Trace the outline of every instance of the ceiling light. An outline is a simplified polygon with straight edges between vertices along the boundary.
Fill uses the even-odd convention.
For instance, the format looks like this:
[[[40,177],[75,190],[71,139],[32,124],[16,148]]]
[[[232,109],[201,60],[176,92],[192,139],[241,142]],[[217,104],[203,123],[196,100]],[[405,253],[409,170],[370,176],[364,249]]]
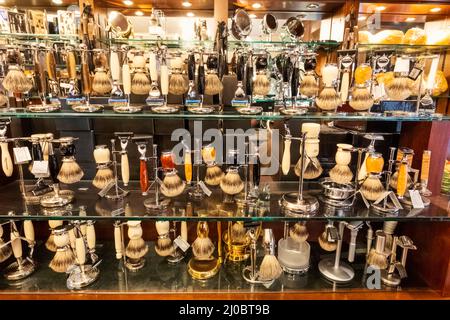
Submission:
[[[182,4],[183,7],[191,7],[192,5],[192,3],[188,1],[183,1]]]
[[[311,3],[307,5],[306,8],[309,9],[317,9],[321,6],[317,3]]]
[[[383,11],[387,8],[384,6],[378,6],[374,9],[377,11]]]
[[[193,17],[196,15],[194,13],[190,12],[189,12],[185,15],[189,17]]]
[[[53,3],[59,5],[63,3],[63,1],[61,0],[52,0]]]
[[[435,13],[442,11],[441,10],[441,8],[437,7],[430,9],[430,12]]]
[[[0,4],[4,4],[5,2],[5,0],[0,0]]]
[[[364,21],[368,18],[365,16],[359,16],[358,19],[358,21]]]
[[[256,15],[252,13],[253,14],[249,14],[249,17],[253,19],[255,19],[257,16]]]
[[[135,14],[137,16],[142,16],[145,14],[141,11],[136,11]]]
[[[404,20],[407,22],[412,22],[416,20],[416,18],[414,17],[409,17]]]
[[[124,0],[123,3],[125,5],[130,6],[134,4],[133,1],[129,0]]]
[[[108,15],[109,19],[113,19],[119,12],[117,11],[110,11]]]
[[[259,9],[263,6],[259,3],[253,3],[252,6],[253,9]]]

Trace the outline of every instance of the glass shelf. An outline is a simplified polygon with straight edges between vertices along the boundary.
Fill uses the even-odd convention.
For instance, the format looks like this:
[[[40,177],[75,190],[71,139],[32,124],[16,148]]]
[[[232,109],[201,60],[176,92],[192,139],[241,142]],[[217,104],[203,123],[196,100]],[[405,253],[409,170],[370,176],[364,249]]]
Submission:
[[[256,115],[244,115],[232,110],[221,112],[216,112],[209,114],[194,114],[184,110],[174,114],[164,114],[152,113],[149,109],[139,113],[127,114],[114,112],[111,107],[107,107],[102,112],[88,113],[79,113],[65,108],[61,111],[46,113],[36,113],[28,112],[24,109],[14,109],[9,110],[0,108],[0,117],[23,118],[37,118],[54,119],[77,118],[106,118],[149,119],[164,119],[171,120],[176,119],[209,120],[216,120],[220,119],[229,120],[279,120],[290,119],[307,120],[340,121],[402,121],[406,122],[425,121],[446,121],[450,120],[450,115],[435,114],[430,116],[386,116],[382,114],[363,115],[356,113],[331,113],[311,112],[301,115],[285,115],[275,112],[266,112]],[[232,109],[231,107],[226,109]]]
[[[80,40],[79,36],[75,34],[74,35],[70,35],[48,34],[41,34],[19,33],[0,33],[0,39],[5,39],[12,40],[10,39],[25,40],[30,41],[34,40],[55,41],[55,42],[60,41],[64,42],[69,41],[80,41]]]
[[[358,51],[386,50],[391,50],[405,52],[417,53],[422,52],[445,51],[450,50],[450,45],[420,45],[398,44],[358,44],[357,47]]]
[[[226,203],[223,193],[219,187],[211,187],[212,195],[199,201],[190,200],[185,192],[180,196],[170,200],[167,211],[148,212],[144,205],[144,200],[149,199],[154,200],[154,195],[142,196],[140,191],[138,182],[132,182],[129,186],[130,194],[121,201],[117,201],[100,198],[97,194],[99,190],[93,187],[89,181],[83,181],[73,186],[63,186],[62,189],[72,189],[75,193],[75,201],[66,207],[47,211],[38,204],[28,204],[23,201],[19,191],[19,186],[18,182],[2,186],[0,190],[1,197],[0,204],[0,219],[10,219],[9,213],[14,211],[14,219],[47,220],[51,219],[58,220],[153,220],[196,221],[200,220],[217,221],[258,221],[273,222],[307,220],[343,220],[382,221],[388,220],[409,221],[421,220],[426,221],[450,221],[449,198],[444,196],[432,196],[430,206],[423,209],[410,209],[406,208],[393,215],[382,215],[365,207],[362,201],[358,199],[352,207],[346,208],[333,207],[322,202],[321,190],[317,183],[311,183],[304,188],[308,194],[316,196],[320,201],[320,208],[316,213],[309,216],[297,217],[286,216],[280,209],[279,200],[283,193],[296,191],[299,183],[287,182],[269,182],[271,193],[270,201],[264,203],[260,202],[251,214],[237,214],[238,210],[236,203]],[[194,216],[186,216],[182,213],[186,208],[187,202],[192,202]]]

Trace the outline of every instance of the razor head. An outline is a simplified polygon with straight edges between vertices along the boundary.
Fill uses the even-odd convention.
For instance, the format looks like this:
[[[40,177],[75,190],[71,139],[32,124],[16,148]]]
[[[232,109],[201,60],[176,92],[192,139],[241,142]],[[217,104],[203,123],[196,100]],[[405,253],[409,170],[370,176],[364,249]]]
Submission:
[[[146,144],[154,137],[151,135],[137,135],[139,136],[135,136],[131,137],[131,140],[135,143],[139,145],[142,144]]]
[[[134,134],[133,132],[114,132],[114,135],[120,139],[121,140],[126,139],[128,140],[135,135]]]

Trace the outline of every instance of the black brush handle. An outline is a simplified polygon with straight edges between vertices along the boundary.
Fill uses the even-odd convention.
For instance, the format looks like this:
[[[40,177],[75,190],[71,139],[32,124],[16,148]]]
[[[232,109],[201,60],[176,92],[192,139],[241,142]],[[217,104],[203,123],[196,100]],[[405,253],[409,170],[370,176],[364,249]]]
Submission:
[[[33,161],[42,161],[44,160],[43,151],[41,147],[40,143],[33,143],[32,146],[32,153]]]
[[[294,67],[292,74],[291,88],[292,96],[294,97],[298,95],[299,79],[299,69],[298,67]]]
[[[247,64],[246,69],[246,84],[245,86],[247,95],[252,95],[253,89],[253,85],[252,81],[253,75],[253,68],[252,64]]]
[[[314,57],[310,57],[312,58],[307,58],[304,63],[304,69],[306,72],[315,70],[317,63],[316,58]]]
[[[207,59],[206,64],[208,68],[208,69],[213,70],[217,70],[218,68],[218,62],[219,62],[217,57],[213,55],[209,55]]]
[[[197,89],[199,94],[204,95],[205,89],[205,69],[203,65],[199,65],[198,70],[198,78]]]
[[[52,179],[53,183],[58,183],[59,181],[57,177],[59,172],[59,167],[56,155],[54,154],[49,154],[48,159],[48,163],[50,175],[51,179]]]
[[[292,69],[292,64],[291,60],[287,57],[284,62],[283,67],[282,75],[283,79],[283,82],[289,82],[290,78],[290,76]]]
[[[267,68],[267,58],[265,57],[258,57],[255,63],[256,72],[257,71],[263,70]]]
[[[255,158],[255,162],[253,165],[253,171],[252,175],[253,181],[254,186],[259,186],[260,182],[260,160],[258,155],[256,155]]]
[[[189,54],[188,59],[188,77],[189,81],[194,81],[195,79],[195,56],[192,52],[192,54]]]
[[[245,57],[241,55],[241,57],[240,55],[237,61],[236,69],[236,73],[237,79],[238,81],[242,81],[244,80],[245,66]]]

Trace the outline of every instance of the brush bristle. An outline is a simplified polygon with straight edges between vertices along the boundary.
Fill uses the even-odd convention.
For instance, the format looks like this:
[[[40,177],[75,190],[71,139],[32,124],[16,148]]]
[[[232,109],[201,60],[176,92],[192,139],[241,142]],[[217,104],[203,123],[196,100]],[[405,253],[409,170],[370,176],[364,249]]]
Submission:
[[[128,258],[137,260],[141,258],[146,255],[148,251],[148,247],[145,242],[142,238],[137,238],[139,239],[130,239],[127,246],[125,250],[125,254]]]
[[[57,177],[60,182],[67,184],[71,184],[76,183],[80,181],[84,174],[84,173],[81,168],[78,164],[74,159],[64,159],[59,173]]]
[[[295,241],[298,242],[302,242],[306,241],[309,235],[307,228],[304,224],[300,223],[295,223],[293,227],[290,228],[289,233],[290,237]]]
[[[238,222],[234,223],[231,229],[231,241],[234,243],[245,243],[246,241],[246,230],[242,223],[241,222]]]
[[[369,253],[368,257],[367,258],[367,264],[370,265],[375,266],[381,269],[386,269],[388,266],[387,258],[384,254],[380,253],[379,253],[373,248],[372,248]]]
[[[398,177],[398,171],[396,171],[391,177],[389,186],[390,185],[391,187],[392,188],[396,190],[397,189]],[[408,175],[407,178],[407,185],[409,186],[413,184],[413,181],[410,175]]]
[[[316,79],[314,75],[305,75],[302,79],[301,84],[300,82],[299,90],[301,94],[308,97],[312,97],[317,95],[319,87]]]
[[[352,90],[352,94],[349,100],[349,103],[351,107],[355,110],[360,111],[364,111],[369,109],[373,106],[374,102],[372,95],[369,90],[365,87],[361,88],[355,88]]]
[[[32,88],[32,84],[31,82],[21,70],[9,70],[7,74],[2,83],[4,88],[8,91],[11,92],[23,93],[28,91]]]
[[[97,171],[96,175],[93,180],[92,184],[98,189],[102,189],[112,181],[114,180],[114,178],[113,171],[109,168],[102,168]]]
[[[164,257],[168,256],[173,254],[174,250],[173,243],[172,245],[172,240],[168,237],[162,237],[164,238],[159,238],[158,237],[157,242],[155,245],[155,250],[158,255]]]
[[[220,182],[220,186],[223,192],[230,195],[235,195],[241,192],[244,188],[244,183],[241,178],[239,174],[236,172],[227,172]]]
[[[253,93],[254,95],[258,95],[265,96],[269,94],[270,90],[270,82],[266,74],[257,74],[255,79],[253,83]]]
[[[323,110],[329,111],[334,110],[342,104],[341,98],[334,88],[330,87],[325,87],[320,93],[318,97],[316,98],[315,102],[318,107]]]
[[[53,271],[60,273],[65,273],[71,265],[72,266],[75,262],[75,258],[73,252],[69,248],[65,248],[63,249],[58,249],[56,252],[54,257],[50,263],[49,266]]]
[[[171,75],[169,82],[169,93],[175,95],[181,95],[185,94],[188,90],[188,84],[186,80],[183,76],[184,75],[177,73],[175,73]]]
[[[4,242],[1,238],[0,241],[0,263],[5,261],[6,260],[10,257],[12,253],[12,249],[11,249],[10,245],[3,246],[4,244]]]
[[[329,175],[332,181],[338,184],[344,184],[352,182],[353,174],[350,168],[346,165],[336,165],[330,170]]]
[[[140,95],[148,95],[151,88],[151,84],[150,81],[145,73],[141,72],[138,72],[133,76],[131,84],[131,91],[133,94]]]
[[[181,194],[184,190],[186,185],[177,174],[170,174],[166,175],[163,181],[161,188],[161,193],[166,196],[169,197],[175,197]]]
[[[367,200],[374,201],[380,198],[380,197],[385,190],[383,185],[379,179],[378,178],[369,176],[363,183],[360,188],[360,190],[363,195]]]
[[[205,82],[205,94],[210,95],[215,95],[220,93],[223,89],[223,85],[219,78],[218,78],[217,74],[213,73],[210,73],[206,75]]]
[[[385,89],[386,93],[391,100],[404,100],[411,96],[413,87],[412,89],[411,79],[410,79],[406,77],[397,77],[385,85]]]
[[[264,280],[272,280],[276,279],[280,277],[283,271],[278,260],[274,255],[266,254],[263,259],[259,269],[259,279]]]
[[[321,248],[326,251],[331,252],[336,250],[337,246],[337,242],[332,242],[328,241],[327,234],[328,233],[324,232],[318,237],[318,242]]]
[[[47,249],[48,250],[52,252],[56,252],[57,251],[57,247],[54,241],[54,237],[53,233],[51,233],[45,244],[45,245]]]
[[[205,183],[211,186],[215,186],[219,185],[221,181],[224,176],[224,174],[221,168],[217,166],[213,165],[215,166],[208,166],[206,170],[205,181]]]
[[[315,179],[319,177],[322,173],[323,169],[320,163],[316,157],[312,158],[310,159],[312,160],[306,159],[305,164],[305,168],[303,177],[305,178],[303,179]],[[301,164],[301,160],[300,158],[295,167],[295,175],[300,176],[301,169],[300,168]]]
[[[111,92],[112,88],[112,84],[110,79],[106,72],[102,71],[99,71],[94,74],[94,76],[92,84],[92,90],[98,94],[107,94]]]
[[[197,237],[197,238],[192,244],[192,251],[194,255],[197,259],[209,259],[212,255],[215,249],[214,245],[209,237]]]

